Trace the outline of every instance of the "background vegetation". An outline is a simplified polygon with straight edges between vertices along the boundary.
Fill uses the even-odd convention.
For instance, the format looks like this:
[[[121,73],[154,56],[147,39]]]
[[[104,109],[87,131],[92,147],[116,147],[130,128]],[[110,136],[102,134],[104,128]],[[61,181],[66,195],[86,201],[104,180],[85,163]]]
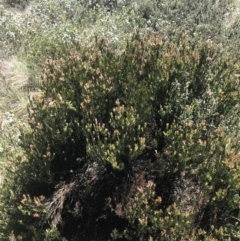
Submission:
[[[0,169],[1,173],[0,212],[0,240],[48,241],[107,240],[207,240],[240,240],[239,188],[240,179],[239,158],[239,35],[238,2],[218,0],[194,2],[189,0],[178,1],[156,0],[152,1],[144,0],[103,1],[49,0],[15,1],[1,0],[0,5],[0,50],[1,54],[0,73]]]

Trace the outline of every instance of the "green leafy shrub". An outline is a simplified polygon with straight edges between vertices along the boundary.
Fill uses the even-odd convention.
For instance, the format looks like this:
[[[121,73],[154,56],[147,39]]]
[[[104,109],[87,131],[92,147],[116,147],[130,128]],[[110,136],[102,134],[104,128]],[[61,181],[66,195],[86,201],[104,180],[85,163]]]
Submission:
[[[9,180],[4,184],[14,187],[14,199],[8,203],[3,233],[6,237],[13,229],[13,234],[25,240],[42,240],[47,237],[59,240],[102,240],[122,238],[124,240],[212,240],[235,240],[238,236],[239,196],[238,198],[239,168],[238,97],[239,93],[238,60],[212,41],[201,41],[189,38],[183,34],[174,41],[153,32],[148,35],[136,33],[125,45],[117,49],[106,39],[97,39],[94,45],[73,49],[58,59],[48,58],[43,67],[43,80],[40,93],[30,101],[29,112],[29,121],[30,127],[22,131],[21,139],[22,153],[13,164],[17,165],[14,183]],[[12,214],[7,211],[14,209],[16,213]],[[2,200],[3,206],[8,200]]]
[[[222,20],[229,7],[230,1],[204,1],[196,7],[190,1],[123,1],[107,13],[107,0],[93,6],[84,5],[81,1],[35,1],[27,14],[18,19],[2,10],[0,24],[0,43],[5,55],[22,50],[31,66],[40,66],[44,59],[49,56],[43,67],[43,82],[40,93],[31,99],[29,110],[29,127],[23,126],[21,148],[18,144],[20,120],[8,126],[9,134],[1,130],[0,157],[3,172],[5,176],[0,195],[0,240],[95,240],[121,239],[127,240],[239,240],[239,154],[238,113],[239,79],[237,53],[239,27],[238,20],[227,30]],[[140,27],[139,34],[131,33],[135,27]],[[152,33],[151,28],[162,33]]]

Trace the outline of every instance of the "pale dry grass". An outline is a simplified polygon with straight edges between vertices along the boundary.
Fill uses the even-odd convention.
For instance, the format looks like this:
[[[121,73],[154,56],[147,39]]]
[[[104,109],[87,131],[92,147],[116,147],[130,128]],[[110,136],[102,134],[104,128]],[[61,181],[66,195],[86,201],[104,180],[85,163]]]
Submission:
[[[15,57],[12,57],[8,59],[2,59],[0,62],[0,112],[10,112],[14,114],[19,117],[23,116],[27,113],[26,109],[28,93],[28,88],[27,90],[29,76],[29,72],[26,64]]]
[[[0,163],[4,163],[8,155],[7,153],[13,151],[17,151],[17,141],[19,133],[18,127],[18,123],[26,122],[27,113],[28,93],[27,88],[28,84],[29,72],[26,63],[20,60],[16,57],[12,57],[8,59],[1,59],[0,62]],[[3,181],[4,171],[4,165],[1,165],[0,172],[0,185]]]

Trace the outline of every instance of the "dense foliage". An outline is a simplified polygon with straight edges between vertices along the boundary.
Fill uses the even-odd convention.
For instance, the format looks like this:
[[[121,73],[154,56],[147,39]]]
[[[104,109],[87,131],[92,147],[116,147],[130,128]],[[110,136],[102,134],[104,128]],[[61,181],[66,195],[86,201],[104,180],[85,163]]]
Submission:
[[[28,109],[28,123],[17,120],[9,113],[8,118],[1,127],[0,157],[4,179],[1,185],[0,204],[0,240],[50,240],[54,241],[101,240],[236,240],[240,239],[239,186],[240,180],[239,157],[239,58],[237,50],[239,29],[238,20],[228,30],[223,15],[232,8],[229,1],[202,1],[193,12],[194,2],[188,1],[134,1],[98,1],[89,5],[87,1],[37,1],[32,2],[30,11],[36,18],[21,17],[22,29],[17,28],[13,18],[9,20],[12,33],[17,33],[8,44],[3,37],[0,42],[14,50],[25,50],[22,54],[32,68],[37,65],[41,70],[41,83],[38,91],[30,95]]]

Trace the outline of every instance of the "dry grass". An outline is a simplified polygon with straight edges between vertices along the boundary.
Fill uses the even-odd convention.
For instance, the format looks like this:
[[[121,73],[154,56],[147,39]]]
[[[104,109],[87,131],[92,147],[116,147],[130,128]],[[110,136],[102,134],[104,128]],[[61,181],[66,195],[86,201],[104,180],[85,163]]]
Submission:
[[[17,141],[19,133],[18,127],[18,123],[26,121],[27,111],[26,106],[28,102],[28,92],[26,87],[28,84],[29,72],[26,64],[15,57],[12,57],[8,59],[1,59],[0,62],[0,162],[4,163],[8,153],[14,150],[17,152]],[[0,167],[0,185],[3,181],[4,165]]]
[[[21,122],[26,119],[27,113],[28,93],[27,89],[28,83],[29,73],[25,63],[20,61],[15,57],[8,59],[1,59],[0,62],[0,131],[1,129],[0,136],[0,148],[3,142],[5,146],[9,146],[6,144],[7,140],[5,140],[6,136],[13,135],[13,133],[17,133],[15,130],[19,128],[13,124],[16,123]],[[8,123],[12,123],[11,128],[6,125]]]
[[[15,57],[11,57],[10,59],[4,59],[0,61],[0,112],[9,112],[14,113],[17,117],[21,117],[27,114],[26,107],[28,94],[27,85],[28,87],[29,72],[27,67],[25,63],[19,60]]]

